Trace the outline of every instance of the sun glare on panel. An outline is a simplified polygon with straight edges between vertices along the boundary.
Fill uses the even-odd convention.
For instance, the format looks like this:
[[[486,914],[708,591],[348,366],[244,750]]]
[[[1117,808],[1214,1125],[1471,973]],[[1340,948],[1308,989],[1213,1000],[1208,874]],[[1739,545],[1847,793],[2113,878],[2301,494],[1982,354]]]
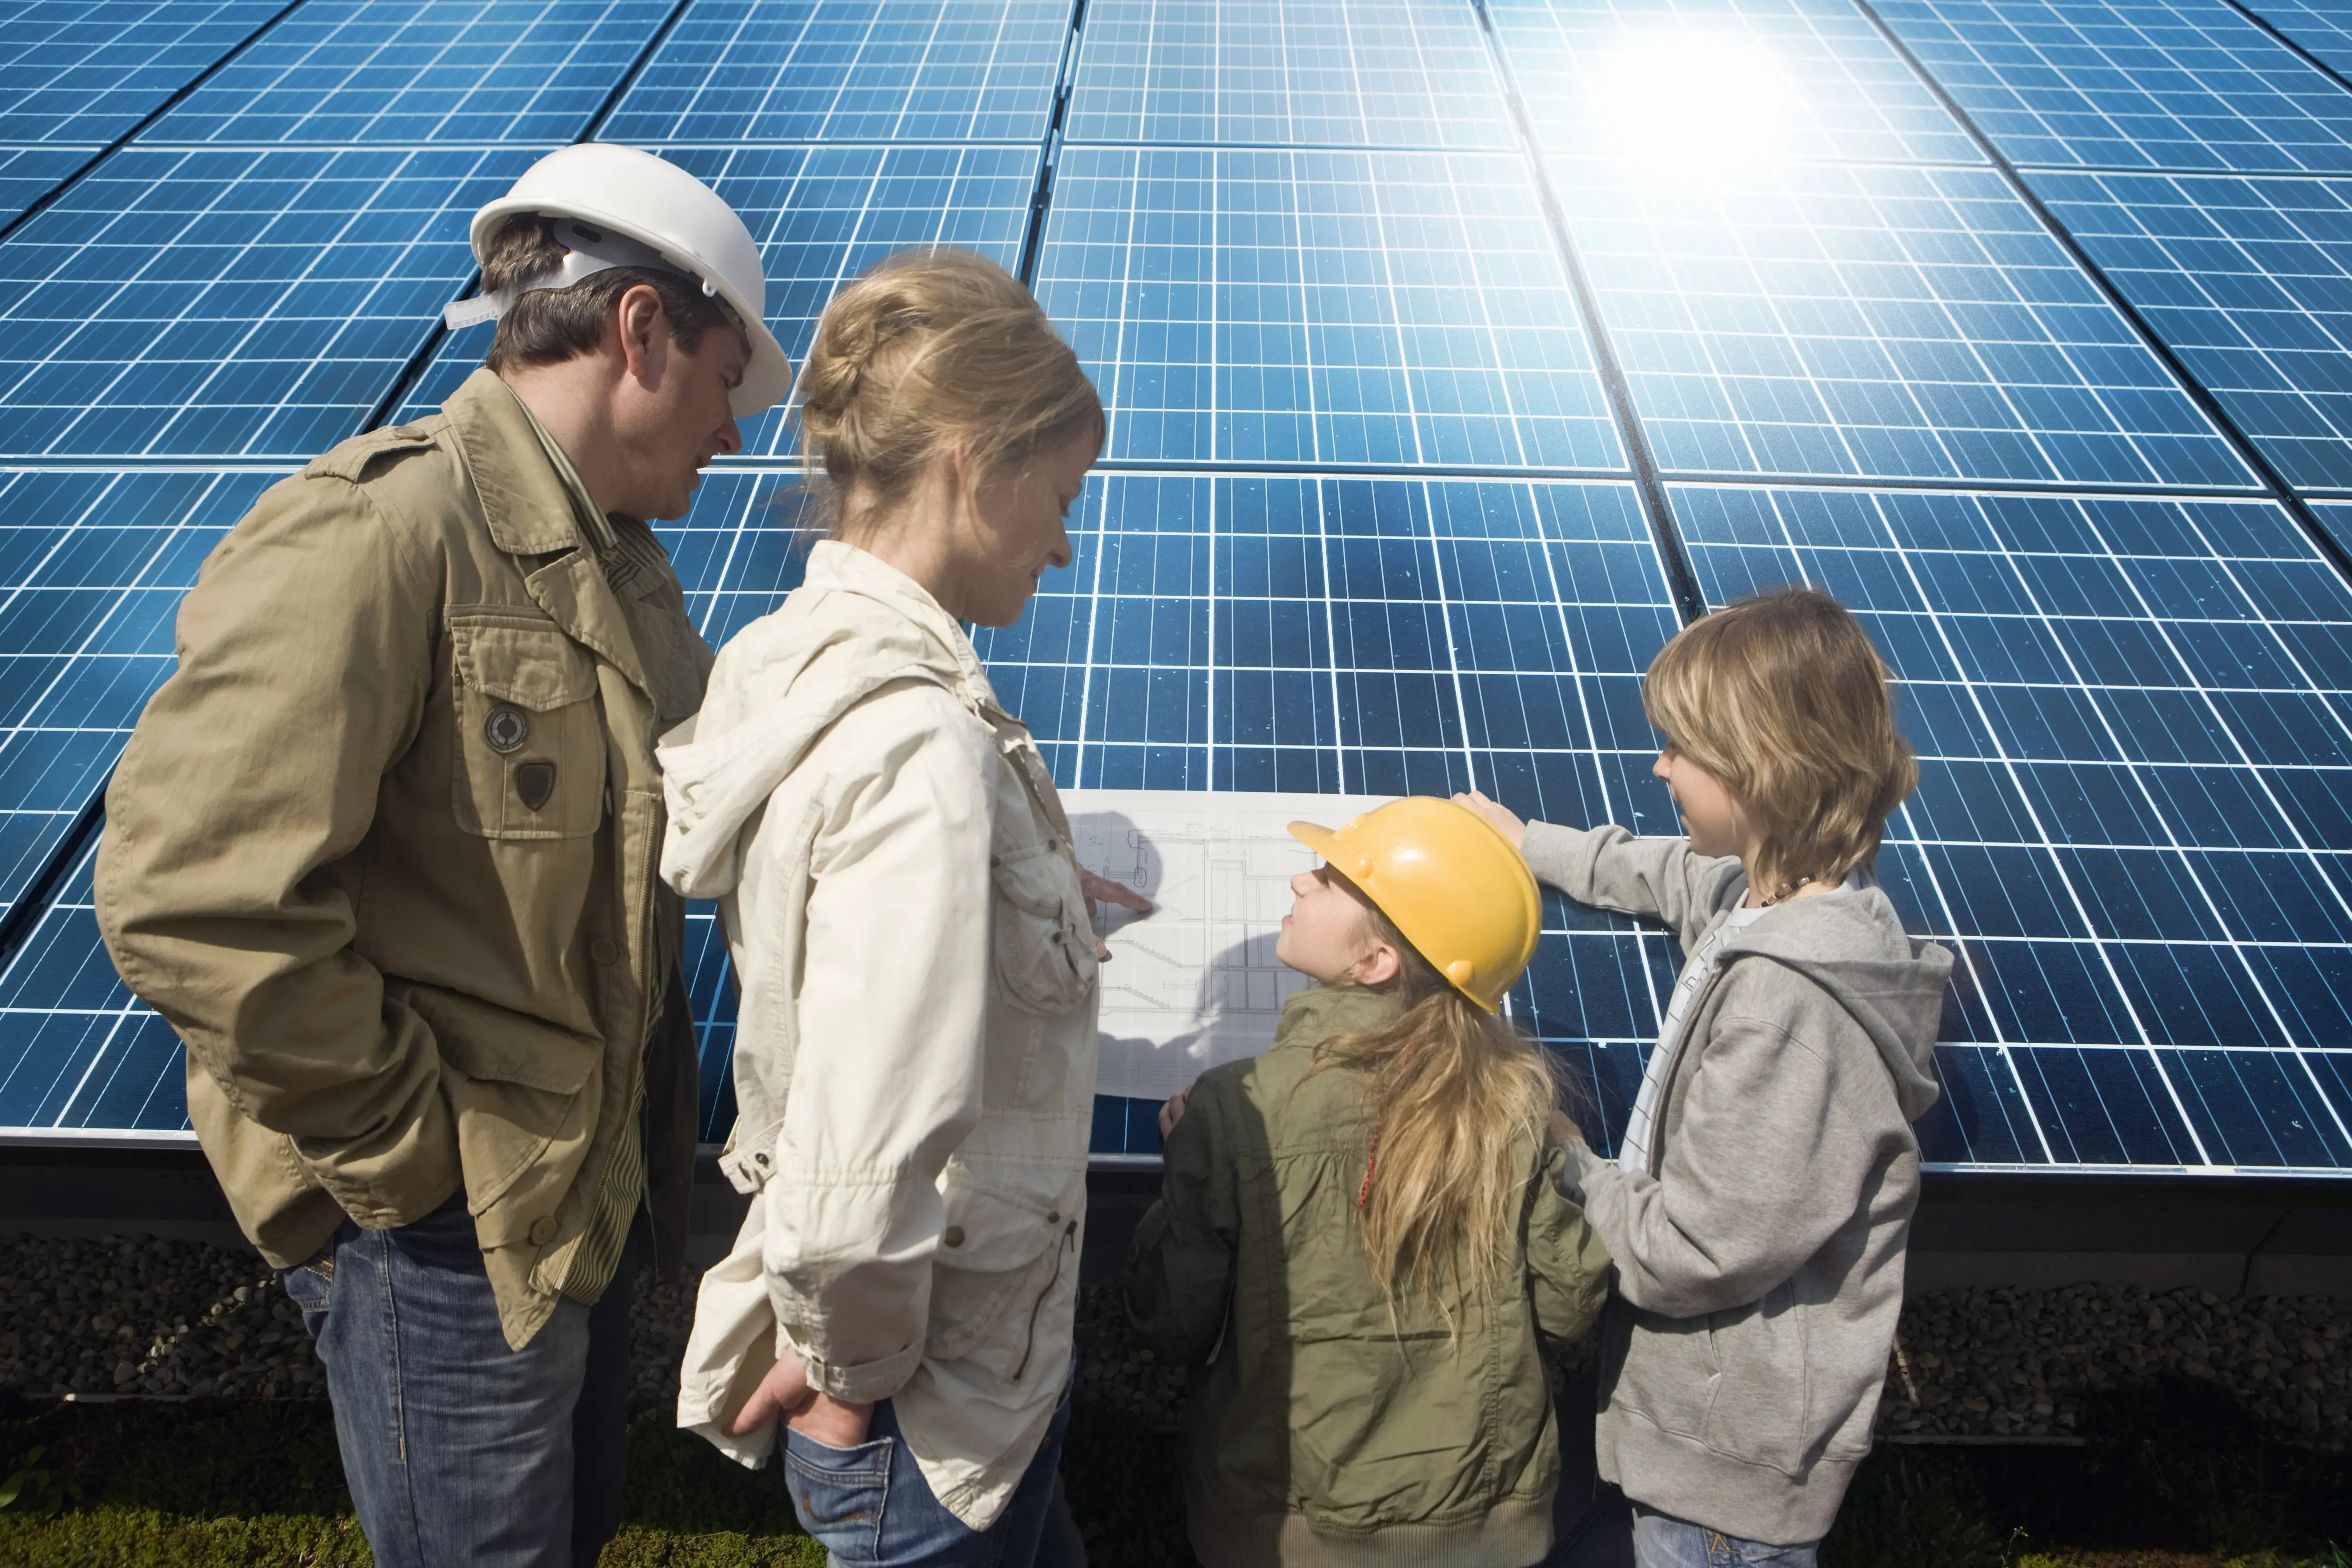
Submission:
[[[1747,37],[1677,33],[1629,39],[1588,78],[1597,80],[1596,106],[1611,149],[1618,156],[1670,177],[1704,179],[1711,173],[1771,158],[1780,152],[1794,99],[1790,85],[1771,56]]]

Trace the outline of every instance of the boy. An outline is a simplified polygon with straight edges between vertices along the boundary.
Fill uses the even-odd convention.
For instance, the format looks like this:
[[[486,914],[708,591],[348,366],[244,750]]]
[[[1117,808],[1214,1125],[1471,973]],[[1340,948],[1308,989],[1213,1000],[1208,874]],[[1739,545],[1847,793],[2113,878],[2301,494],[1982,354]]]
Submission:
[[[1619,1298],[1604,1325],[1597,1462],[1633,1501],[1635,1561],[1643,1568],[1724,1563],[1811,1568],[1855,1468],[1866,1453],[1901,1301],[1904,1249],[1918,1189],[1918,1149],[1909,1125],[1937,1094],[1928,1066],[1951,955],[1910,939],[1870,874],[1887,815],[1916,784],[1916,763],[1895,727],[1886,670],[1857,621],[1826,593],[1796,587],[1746,600],[1695,623],[1662,649],[1644,683],[1644,710],[1668,740],[1654,768],[1681,810],[1688,839],[1634,838],[1614,825],[1580,831],[1519,819],[1479,794],[1461,798],[1517,841],[1537,876],[1581,902],[1665,920],[1688,952],[1615,1161],[1572,1142],[1564,1180],[1615,1260]]]

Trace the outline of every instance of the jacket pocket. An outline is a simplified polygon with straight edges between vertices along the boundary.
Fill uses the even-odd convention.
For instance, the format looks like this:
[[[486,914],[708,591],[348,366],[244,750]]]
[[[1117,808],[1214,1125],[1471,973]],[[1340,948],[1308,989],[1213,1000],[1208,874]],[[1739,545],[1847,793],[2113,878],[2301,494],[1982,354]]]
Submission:
[[[1809,1405],[1808,1313],[1785,1283],[1751,1306],[1712,1315],[1706,1320],[1719,1367],[1701,1437],[1708,1446],[1729,1456],[1796,1476],[1804,1469]]]
[[[928,1355],[945,1362],[976,1357],[998,1376],[1016,1380],[1033,1363],[1038,1316],[1064,1271],[1076,1270],[1075,1249],[1078,1191],[1059,1199],[1012,1196],[995,1189],[956,1185],[945,1194],[945,1228],[934,1267],[926,1349]]]
[[[596,831],[604,815],[605,752],[593,656],[552,622],[517,610],[452,611],[448,623],[454,655],[455,764],[454,800],[457,825],[466,832],[496,840],[550,840],[584,837]]]
[[[441,1092],[456,1120],[458,1159],[468,1206],[484,1246],[501,1246],[528,1236],[535,1221],[553,1214],[584,1155],[601,1095],[588,1092],[602,1061],[602,1046],[559,1030],[454,994],[417,989],[406,998],[433,1029],[441,1062]]]
[[[1007,999],[1025,1011],[1058,1016],[1083,1002],[1094,984],[1097,967],[1082,894],[1071,860],[1056,844],[1044,843],[992,857],[992,871],[995,892],[992,939],[993,960],[999,983]]]

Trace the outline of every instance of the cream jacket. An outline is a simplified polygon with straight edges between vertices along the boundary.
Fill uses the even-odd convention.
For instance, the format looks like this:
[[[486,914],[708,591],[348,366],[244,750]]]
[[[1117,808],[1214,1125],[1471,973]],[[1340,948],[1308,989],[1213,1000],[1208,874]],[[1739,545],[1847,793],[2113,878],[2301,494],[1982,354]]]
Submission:
[[[742,995],[733,1065],[740,1113],[721,1168],[753,1201],[733,1252],[705,1276],[682,1375],[678,1421],[749,1467],[764,1465],[777,1434],[728,1437],[725,1425],[787,1344],[822,1391],[851,1402],[893,1398],[907,1445],[940,1502],[975,1530],[994,1521],[1034,1454],[1068,1377],[1096,1063],[1097,966],[1066,819],[1027,729],[1000,707],[968,638],[923,588],[875,557],[831,541],[812,551],[804,585],[721,651],[701,714],[667,737],[660,751],[670,812],[661,874],[682,894],[717,898]]]

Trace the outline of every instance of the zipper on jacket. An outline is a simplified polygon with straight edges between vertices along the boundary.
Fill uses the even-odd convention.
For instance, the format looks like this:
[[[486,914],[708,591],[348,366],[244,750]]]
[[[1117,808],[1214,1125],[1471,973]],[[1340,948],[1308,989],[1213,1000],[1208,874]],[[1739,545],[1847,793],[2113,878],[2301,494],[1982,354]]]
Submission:
[[[1073,1249],[1076,1222],[1075,1218],[1066,1223],[1061,1246],[1055,1251],[1054,1270],[1047,1282],[1034,1303],[1028,1324],[1024,1354],[1011,1377],[1016,1383],[1022,1378],[1034,1354],[1035,1329],[1045,1301],[1052,1293],[1057,1283],[1065,1255]]]

